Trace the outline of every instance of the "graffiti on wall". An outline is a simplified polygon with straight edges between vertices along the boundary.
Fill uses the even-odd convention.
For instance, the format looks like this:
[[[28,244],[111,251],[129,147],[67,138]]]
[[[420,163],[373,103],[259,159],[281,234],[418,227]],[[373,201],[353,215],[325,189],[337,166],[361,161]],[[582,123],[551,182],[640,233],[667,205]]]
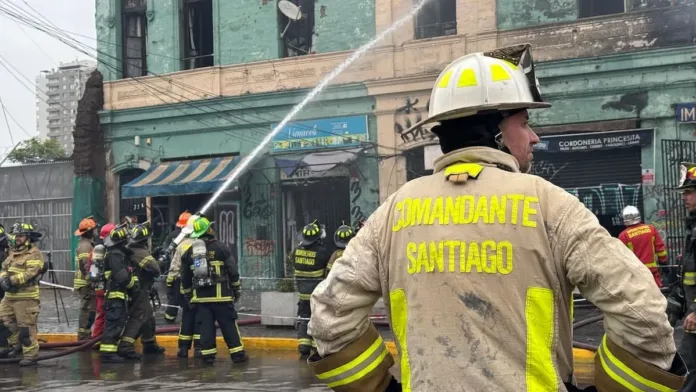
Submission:
[[[622,184],[606,184],[592,187],[566,188],[565,190],[574,195],[591,211],[596,215],[615,215],[620,216],[622,211],[625,206],[630,205],[638,206],[642,186],[639,184],[628,185]]]
[[[238,205],[225,205],[221,207],[221,211],[219,212],[217,225],[218,227],[218,237],[220,241],[235,249],[237,245],[238,229]]]
[[[365,213],[360,205],[357,203],[363,193],[363,190],[359,178],[351,178],[350,190],[351,204],[352,206],[351,210],[351,214],[352,226],[356,227],[358,223],[365,220],[369,217],[369,214]]]
[[[550,161],[545,160],[533,161],[530,173],[541,177],[551,182],[555,176],[562,172],[563,169],[570,164],[566,162],[561,164]]]
[[[269,219],[274,213],[274,208],[273,203],[271,203],[263,192],[253,195],[251,183],[251,177],[245,186],[242,187],[243,214],[246,219]]]
[[[275,244],[274,240],[266,240],[262,239],[246,238],[245,243],[246,252],[248,256],[269,256],[273,252]]]
[[[412,126],[428,116],[430,100],[427,100],[424,110],[417,107],[420,101],[418,98],[405,97],[403,105],[397,108],[394,113],[394,132],[400,136],[402,146],[404,145],[419,144],[423,142],[427,142],[433,140],[436,136],[423,127],[419,127],[411,130]]]

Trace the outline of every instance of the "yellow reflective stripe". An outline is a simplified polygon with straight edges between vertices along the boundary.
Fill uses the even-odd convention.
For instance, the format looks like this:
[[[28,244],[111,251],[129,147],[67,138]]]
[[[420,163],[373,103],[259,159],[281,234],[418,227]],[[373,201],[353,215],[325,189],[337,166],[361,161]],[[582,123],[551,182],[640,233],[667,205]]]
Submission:
[[[172,316],[168,314],[165,313],[164,317],[166,318],[164,319],[171,320],[175,320],[176,318],[176,316]]]
[[[311,294],[299,294],[299,299],[302,300],[310,300],[311,298]]]
[[[140,267],[143,268],[150,262],[155,262],[154,258],[151,256],[147,256],[141,260],[139,264]]]
[[[194,334],[193,336],[194,340],[200,340],[200,334]]]
[[[452,74],[452,70],[448,71],[443,75],[438,84],[438,88],[445,88],[449,85],[449,81],[450,81]]]
[[[390,306],[392,326],[399,348],[402,390],[405,392],[411,391],[410,376],[410,361],[408,352],[407,337],[408,313],[407,301],[404,289],[397,289],[390,292]]]
[[[184,289],[182,285],[180,291],[180,292],[184,294],[190,293],[192,292],[192,288]]]
[[[238,282],[234,282],[230,285],[233,287],[238,287],[242,284],[241,283],[240,281],[236,281]]]
[[[308,271],[299,271],[295,270],[295,276],[298,277],[305,277],[312,278],[323,277],[324,273],[324,270]]]
[[[125,293],[116,291],[114,292],[109,292],[107,298],[108,299],[121,299],[125,300],[126,298],[126,297]]]
[[[216,348],[212,348],[214,349],[201,350],[201,354],[204,355],[210,355],[218,353]]]
[[[104,274],[105,278],[108,279],[109,279],[112,273],[112,271],[108,270],[110,271],[105,271]]]
[[[219,267],[224,265],[224,262],[220,261],[211,261],[209,262],[211,266],[217,266]]]
[[[44,262],[40,260],[28,260],[26,263],[27,266],[43,266]]]
[[[607,338],[605,334],[598,351],[602,368],[610,378],[623,386],[632,392],[677,392],[675,390],[647,379],[641,376],[623,363],[610,352],[607,347]]]
[[[667,256],[667,251],[665,250],[658,252],[657,255],[659,257]]]
[[[183,335],[179,334],[181,335],[178,335],[178,339],[181,340],[185,341],[189,341],[193,340],[193,336],[189,336]]]
[[[20,285],[24,284],[26,282],[26,278],[24,274],[25,273],[22,273],[18,275],[14,275],[16,276],[18,280]]]
[[[204,298],[196,297],[194,296],[191,301],[193,303],[205,303],[226,302],[232,302],[233,300],[234,299],[230,296],[226,297],[202,297]]]
[[[229,350],[229,354],[234,354],[239,352],[244,351],[244,347],[242,346],[238,346],[240,347],[230,348]]]
[[[366,351],[348,363],[337,368],[317,375],[319,379],[324,380],[329,388],[333,388],[354,382],[362,378],[374,370],[384,359],[389,352],[384,344],[381,335]]]
[[[116,345],[100,343],[100,352],[117,352],[118,347]]]
[[[313,340],[305,338],[301,338],[299,339],[298,340],[298,344],[301,345],[305,345],[310,346]]]
[[[128,285],[125,287],[129,289],[133,287],[138,280],[136,276],[132,276],[130,281]]]
[[[22,348],[23,353],[25,354],[35,349],[38,349],[39,347],[38,343],[35,344],[28,347],[24,346]]]
[[[490,68],[493,82],[501,81],[510,80],[511,78],[509,74],[501,65],[497,64],[492,64]]]
[[[175,278],[174,275],[168,275],[166,281],[167,285],[168,284],[174,283],[173,282]]]
[[[449,166],[446,168],[444,173],[446,178],[452,175],[466,174],[470,177],[475,179],[478,178],[483,169],[483,166],[478,164],[472,163],[458,163]]]
[[[644,264],[645,266],[650,268],[651,267],[657,267],[657,263],[653,261],[653,262],[645,264]]]
[[[554,335],[554,293],[550,288],[530,287],[527,291],[525,311],[527,333],[526,350],[526,386],[528,391],[556,391],[558,387],[558,382],[554,366],[552,350]]]
[[[629,242],[626,244],[628,248],[632,251],[634,251],[634,248],[632,242]]]
[[[688,285],[696,285],[696,272],[685,272],[683,282],[683,284]]]
[[[128,343],[132,343],[131,344],[135,343],[135,339],[130,337],[123,337],[122,336],[121,341]]]
[[[35,290],[37,291],[26,293],[5,293],[5,298],[12,299],[40,299],[40,294],[38,290]]]
[[[9,266],[8,271],[12,273],[17,273],[21,274],[25,272],[25,269],[22,269],[14,267],[10,267]]]

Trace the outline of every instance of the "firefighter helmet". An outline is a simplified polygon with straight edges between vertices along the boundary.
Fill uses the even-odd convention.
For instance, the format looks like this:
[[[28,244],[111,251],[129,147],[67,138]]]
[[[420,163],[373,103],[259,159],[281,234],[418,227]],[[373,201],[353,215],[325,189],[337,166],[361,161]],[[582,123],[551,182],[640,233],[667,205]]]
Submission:
[[[685,162],[680,163],[680,180],[677,190],[696,189],[696,164]]]
[[[78,228],[75,232],[75,236],[81,236],[85,234],[98,227],[98,225],[96,221],[92,215],[81,220],[78,226]]]
[[[211,235],[209,236],[215,235],[211,225],[215,222],[211,222],[208,218],[204,217],[200,217],[193,222],[193,231],[191,234],[191,238],[199,238],[205,235]]]
[[[100,237],[103,241],[109,234],[109,233],[117,226],[113,223],[108,223],[102,227],[100,231]]]
[[[623,221],[625,226],[628,226],[640,223],[641,219],[640,213],[637,207],[633,206],[626,206],[622,212]]]
[[[334,235],[334,242],[338,248],[345,249],[348,243],[355,235],[353,228],[347,225],[343,224],[337,229]]]
[[[14,236],[21,235],[25,235],[29,237],[33,240],[40,239],[43,235],[37,232],[32,224],[28,223],[19,222],[14,224],[11,230],[11,234]]]
[[[176,225],[177,227],[181,228],[185,227],[188,221],[192,216],[191,212],[185,211],[180,214],[178,221]]]
[[[104,240],[104,245],[108,248],[113,247],[124,242],[128,240],[129,236],[128,225],[126,222],[115,227]]]
[[[312,244],[322,238],[322,230],[319,224],[315,221],[305,226],[302,231],[302,238],[301,245],[307,246]]]
[[[152,236],[152,232],[150,222],[146,221],[145,223],[139,224],[132,228],[130,234],[129,243],[138,243],[146,240]]]
[[[520,44],[515,46],[500,48],[490,52],[469,54],[455,60],[444,69],[436,81],[431,96],[428,117],[412,126],[407,132],[427,124],[452,119],[473,116],[481,112],[494,110],[502,112],[521,109],[549,108],[550,104],[543,101],[535,73],[530,44]]]

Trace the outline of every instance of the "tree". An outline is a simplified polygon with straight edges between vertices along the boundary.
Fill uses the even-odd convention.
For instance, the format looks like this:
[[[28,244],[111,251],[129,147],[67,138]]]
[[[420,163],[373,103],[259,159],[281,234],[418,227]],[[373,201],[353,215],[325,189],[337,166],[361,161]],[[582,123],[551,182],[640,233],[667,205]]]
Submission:
[[[49,139],[42,141],[36,137],[23,141],[22,143],[9,154],[8,159],[14,162],[25,163],[44,162],[67,158],[67,156],[61,145],[54,139]]]

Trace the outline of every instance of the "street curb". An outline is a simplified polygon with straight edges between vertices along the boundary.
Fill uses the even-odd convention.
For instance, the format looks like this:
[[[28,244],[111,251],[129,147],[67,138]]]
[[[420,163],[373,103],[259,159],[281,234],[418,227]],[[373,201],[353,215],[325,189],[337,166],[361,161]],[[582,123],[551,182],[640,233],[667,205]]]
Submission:
[[[252,337],[243,337],[243,343],[246,348],[264,350],[297,350],[298,342],[295,338]],[[38,338],[41,342],[54,343],[61,343],[74,342],[76,339],[76,334],[60,333],[39,333]],[[588,350],[573,348],[573,358],[576,365],[580,364],[587,365],[594,363],[595,353]],[[157,343],[166,348],[177,348],[178,342],[178,335],[157,335]],[[394,341],[386,341],[386,346],[393,356],[397,356],[397,350]],[[216,340],[218,345],[224,346],[224,339],[219,335]]]

